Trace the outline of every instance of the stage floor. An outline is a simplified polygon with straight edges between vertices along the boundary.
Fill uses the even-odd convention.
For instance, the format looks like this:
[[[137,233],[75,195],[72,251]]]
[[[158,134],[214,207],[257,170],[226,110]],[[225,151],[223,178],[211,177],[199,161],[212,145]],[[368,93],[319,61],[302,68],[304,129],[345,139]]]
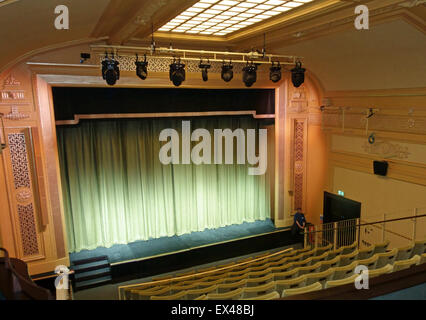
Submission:
[[[276,228],[270,219],[262,221],[258,221],[250,223],[244,223],[237,225],[233,225],[215,229],[210,229],[200,232],[194,232],[180,236],[166,237],[144,241],[138,241],[124,245],[115,245],[109,248],[100,247],[93,250],[85,250],[75,253],[70,253],[70,260],[73,261],[87,259],[99,256],[108,256],[110,263],[114,263],[143,258],[179,251],[226,241],[234,240],[276,231],[281,229]]]

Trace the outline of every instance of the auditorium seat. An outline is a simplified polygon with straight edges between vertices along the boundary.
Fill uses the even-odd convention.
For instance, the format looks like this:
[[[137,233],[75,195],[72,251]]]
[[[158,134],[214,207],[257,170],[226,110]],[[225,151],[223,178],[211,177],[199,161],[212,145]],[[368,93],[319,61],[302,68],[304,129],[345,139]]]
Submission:
[[[185,300],[187,293],[186,291],[182,291],[171,295],[153,296],[150,297],[150,300]]]
[[[198,283],[198,287],[200,288],[209,287],[209,286],[222,284],[224,281],[224,279],[222,278],[214,280],[199,282]]]
[[[339,267],[342,267],[350,264],[357,259],[359,251],[358,250],[354,250],[353,252],[346,254],[341,254],[340,256]]]
[[[265,284],[257,286],[251,287],[247,287],[243,288],[243,290],[242,299],[249,298],[251,298],[268,294],[275,291],[275,284],[274,282],[270,282]]]
[[[369,270],[372,270],[376,268],[378,260],[379,260],[379,256],[376,254],[369,258],[363,259],[358,259],[358,265],[362,265],[366,266]]]
[[[218,285],[218,293],[224,293],[235,290],[235,289],[242,288],[246,286],[247,279],[243,279],[237,282],[227,283],[223,283]]]
[[[185,300],[193,300],[198,297],[204,295],[206,295],[210,293],[218,293],[218,285],[211,285],[213,286],[203,288],[201,289],[195,289],[187,290]]]
[[[269,263],[265,263],[263,264],[258,266],[250,267],[251,268],[251,272],[260,272],[265,270],[269,268],[271,264]]]
[[[321,268],[321,262],[318,262],[314,265],[310,265],[303,267],[299,267],[298,270],[299,270],[298,275],[302,275],[312,273],[319,272]]]
[[[225,293],[209,294],[207,296],[208,300],[240,300],[243,292],[243,288],[239,288]]]
[[[288,257],[284,257],[286,258],[282,258],[279,260],[274,261],[269,263],[270,267],[275,267],[284,265],[290,262],[288,262]]]
[[[325,283],[328,281],[332,280],[334,276],[335,270],[334,268],[330,268],[330,269],[320,272],[313,273],[309,274],[306,275],[306,285],[310,285],[316,282],[320,282],[323,287],[324,287]]]
[[[279,280],[275,281],[275,285],[278,292],[282,292],[284,289],[299,288],[303,287],[306,285],[306,281],[307,279],[306,275],[304,275],[293,279],[283,280]]]
[[[421,253],[419,265],[420,264],[426,263],[426,253],[423,253],[422,255]]]
[[[393,265],[393,272],[394,272],[407,269],[415,265],[419,264],[421,258],[417,255],[416,255],[412,257],[413,258],[403,260],[395,261],[395,263]]]
[[[309,257],[305,259],[300,261],[294,262],[293,266],[297,268],[298,267],[304,267],[309,266],[312,260],[312,257]]]
[[[406,260],[412,257],[412,255],[414,248],[414,244],[410,244],[410,245],[404,247],[398,248],[398,252],[395,261]]]
[[[366,248],[361,249],[359,250],[358,259],[364,260],[362,259],[367,259],[373,256],[375,252],[375,245],[373,245]]]
[[[298,277],[299,270],[298,269],[289,270],[289,271],[273,273],[274,277],[274,281],[280,280],[284,280],[291,279]]]
[[[354,261],[350,264],[345,266],[335,268],[335,273],[333,277],[333,280],[338,280],[346,278],[352,275],[354,271],[354,270],[358,264],[358,261]]]
[[[340,248],[335,250],[329,251],[327,258],[327,260],[331,260],[343,253],[344,248],[342,247]]]
[[[156,296],[165,295],[170,295],[170,287],[166,287],[156,290],[139,290],[138,293],[138,300],[149,300],[151,296],[156,295]]]
[[[326,282],[324,287],[325,289],[334,287],[344,285],[351,283],[354,283],[356,278],[360,275],[357,274],[353,274],[352,276],[342,279],[336,280],[330,280]]]
[[[374,254],[381,253],[382,253],[386,252],[388,247],[390,243],[390,241],[388,240],[384,241],[383,243],[377,244],[375,246]]]
[[[193,283],[184,285],[172,285],[170,288],[171,295],[181,291],[189,290],[194,289],[198,289],[198,283],[196,282]]]
[[[208,300],[207,295],[204,295],[200,296],[194,299],[195,300]]]
[[[331,244],[328,245],[323,247],[316,248],[314,251],[314,256],[320,256],[325,253],[329,251],[333,248],[333,245]]]
[[[321,262],[321,266],[320,271],[324,271],[328,269],[329,268],[335,267],[339,266],[340,258],[340,256],[336,256],[336,257],[330,260],[323,261]]]
[[[255,297],[243,299],[244,300],[272,300],[280,298],[280,294],[276,291],[273,291],[267,294]]]
[[[322,289],[322,287],[321,283],[317,282],[313,284],[312,285],[299,288],[283,290],[282,295],[282,297],[286,297],[300,294],[312,292],[317,291]]]
[[[379,268],[380,268],[388,264],[392,264],[391,265],[395,262],[396,257],[398,253],[398,249],[396,248],[384,253],[378,253],[379,259],[378,259],[376,267]]]
[[[414,243],[414,247],[412,252],[412,256],[417,255],[423,255],[421,254],[426,253],[426,239],[422,239],[424,240],[415,241]]]
[[[245,268],[247,269],[243,269],[238,271],[232,271],[227,273],[226,276],[228,278],[238,277],[242,275],[245,275],[251,272],[251,268]]]
[[[272,272],[271,271],[270,269],[264,269],[266,270],[256,271],[251,271],[248,273],[247,274],[247,278],[257,278],[262,277]]]
[[[324,252],[323,254],[312,257],[311,264],[316,264],[314,263],[321,262],[327,260],[327,258],[329,254],[329,252]]]
[[[284,272],[292,270],[295,266],[294,267],[294,262],[289,262],[282,265],[283,266],[272,267],[268,268],[272,271],[270,272]]]
[[[393,268],[394,267],[390,264],[387,264],[387,265],[380,268],[378,268],[374,270],[369,270],[368,272],[369,278],[373,278],[384,274],[392,272]]]
[[[248,287],[252,287],[260,285],[274,281],[274,274],[268,274],[264,276],[263,277],[247,279],[246,286]]]
[[[341,254],[345,255],[351,253],[357,248],[358,244],[358,242],[354,242],[354,243],[350,245],[340,247],[342,248]]]
[[[232,277],[228,277],[224,278],[224,282],[222,283],[228,283],[237,282],[243,279],[247,279],[247,274],[241,274],[243,275]]]

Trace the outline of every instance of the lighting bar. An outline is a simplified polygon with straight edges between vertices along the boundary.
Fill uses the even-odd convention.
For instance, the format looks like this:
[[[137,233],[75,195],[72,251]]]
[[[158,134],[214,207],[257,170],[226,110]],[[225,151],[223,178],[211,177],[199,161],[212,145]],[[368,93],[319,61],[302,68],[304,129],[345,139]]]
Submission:
[[[134,57],[137,52],[137,54],[151,56],[157,59],[166,59],[179,58],[184,61],[200,61],[200,58],[207,59],[212,62],[220,62],[232,60],[233,63],[241,63],[254,62],[257,64],[270,64],[273,62],[279,62],[283,65],[295,65],[297,61],[302,59],[302,57],[286,55],[266,54],[264,55],[257,52],[245,53],[241,52],[210,51],[200,50],[172,49],[163,47],[155,48],[155,52],[153,52],[151,47],[118,46],[110,45],[91,45],[91,50],[102,56],[107,52],[112,52],[117,56],[129,56]]]

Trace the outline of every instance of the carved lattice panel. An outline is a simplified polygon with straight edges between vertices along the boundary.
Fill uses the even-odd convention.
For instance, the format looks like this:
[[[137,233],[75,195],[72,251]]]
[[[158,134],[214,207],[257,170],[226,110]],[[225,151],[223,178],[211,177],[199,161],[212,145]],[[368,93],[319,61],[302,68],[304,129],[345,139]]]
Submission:
[[[36,206],[34,200],[31,165],[31,145],[28,145],[29,139],[25,131],[21,130],[18,132],[9,132],[7,135],[11,171],[12,175],[13,195],[15,199],[16,224],[20,238],[20,246],[23,257],[33,257],[41,254],[40,241],[37,231]]]
[[[294,120],[293,145],[293,182],[294,188],[293,208],[295,209],[299,208],[304,209],[304,200],[305,174],[305,163],[306,159],[305,154],[305,120]]]

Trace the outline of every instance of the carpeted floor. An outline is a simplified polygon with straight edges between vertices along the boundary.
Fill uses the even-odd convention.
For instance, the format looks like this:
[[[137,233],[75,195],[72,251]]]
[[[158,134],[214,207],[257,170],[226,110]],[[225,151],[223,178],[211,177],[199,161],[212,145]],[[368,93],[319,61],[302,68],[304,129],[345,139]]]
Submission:
[[[215,243],[257,235],[264,233],[272,232],[278,230],[270,219],[267,220],[228,226],[216,229],[211,229],[200,232],[195,232],[180,236],[166,237],[144,241],[138,241],[124,245],[115,245],[109,248],[100,247],[94,250],[83,250],[77,253],[70,253],[70,257],[71,261],[85,259],[104,255],[109,257],[110,263],[118,262],[152,256],[165,253],[172,252]]]

